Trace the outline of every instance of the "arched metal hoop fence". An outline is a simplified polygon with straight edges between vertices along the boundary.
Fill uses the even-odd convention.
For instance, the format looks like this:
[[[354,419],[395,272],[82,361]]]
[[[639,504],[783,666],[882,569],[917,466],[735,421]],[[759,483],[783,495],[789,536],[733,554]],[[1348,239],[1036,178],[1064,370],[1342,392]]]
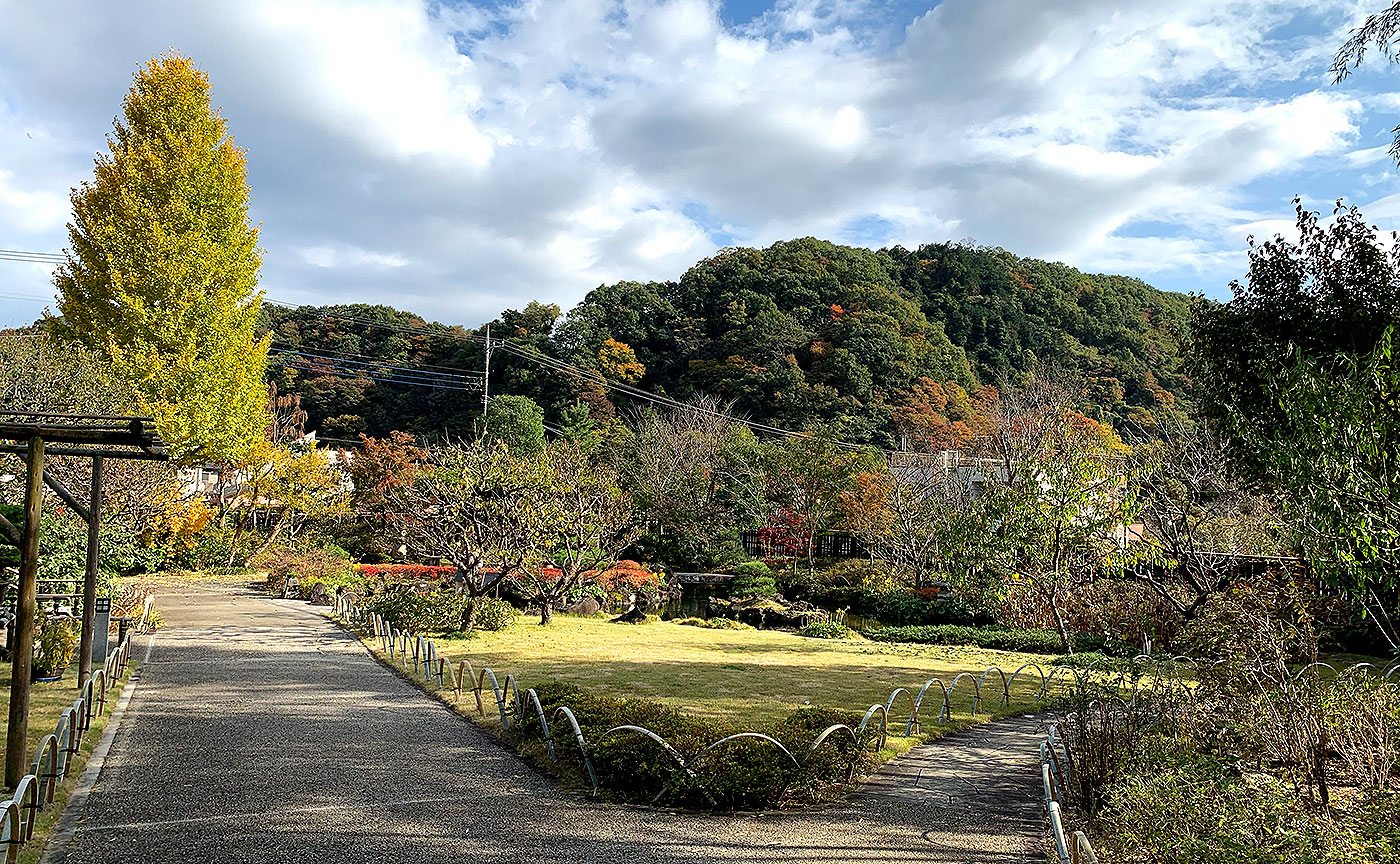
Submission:
[[[834,724],[817,733],[809,747],[796,754],[778,740],[758,732],[740,732],[704,746],[687,759],[673,744],[650,729],[626,724],[605,730],[589,743],[569,706],[555,706],[548,712],[533,689],[521,692],[513,675],[505,674],[503,681],[492,668],[475,669],[468,659],[453,660],[444,655],[432,639],[402,631],[377,614],[365,608],[353,594],[336,597],[332,610],[348,628],[375,644],[389,661],[421,678],[427,686],[452,693],[456,702],[471,693],[478,715],[487,716],[487,698],[493,700],[502,729],[508,731],[528,715],[536,718],[541,726],[548,759],[556,763],[576,752],[595,795],[601,786],[593,758],[602,742],[617,735],[633,735],[653,743],[673,767],[671,776],[652,800],[659,801],[685,779],[713,801],[696,768],[735,741],[758,742],[772,750],[775,758],[787,768],[788,783],[824,748],[849,740],[846,780],[851,780],[863,752],[883,749],[893,721],[903,722],[903,736],[918,735],[924,722],[949,723],[958,715],[954,698],[970,690],[972,703],[968,717],[1011,706],[1017,681],[1029,679],[1034,691],[1028,709],[1046,703],[1055,695],[1069,695],[1102,669],[1053,666],[1048,673],[1037,663],[1026,663],[1009,674],[994,665],[981,673],[963,672],[946,683],[933,677],[916,690],[898,686],[884,702],[870,705],[858,725]],[[1134,678],[1130,685],[1136,695],[1139,682]]]
[[[1098,864],[1098,857],[1085,833],[1078,830],[1066,833],[1061,810],[1064,790],[1068,788],[1076,769],[1068,741],[1059,732],[1057,725],[1052,723],[1039,747],[1041,778],[1051,838],[1057,859],[1062,864]],[[1135,658],[1134,662],[1152,670],[1153,690],[1157,692],[1174,692],[1189,696],[1195,692],[1185,684],[1180,672],[1184,668],[1199,672],[1206,667],[1217,667],[1226,661],[1199,661],[1181,655],[1166,660],[1143,655]],[[1340,668],[1325,662],[1313,662],[1295,672],[1296,681],[1314,677],[1340,678],[1355,675],[1366,675],[1379,680],[1383,686],[1400,687],[1400,659],[1381,667],[1368,662],[1361,662]],[[1108,722],[1115,713],[1129,710],[1141,691],[1134,686],[1128,699],[1092,700],[1082,708],[1091,718],[1094,712],[1100,712],[1102,722]]]
[[[109,691],[128,674],[132,635],[128,633],[119,646],[109,653],[103,668],[95,670],[72,705],[63,710],[53,732],[44,736],[37,745],[30,772],[21,779],[10,799],[0,801],[0,846],[4,851],[4,864],[16,864],[22,846],[32,838],[38,814],[54,801],[56,791],[69,775],[81,750],[84,737],[95,719],[106,713]]]

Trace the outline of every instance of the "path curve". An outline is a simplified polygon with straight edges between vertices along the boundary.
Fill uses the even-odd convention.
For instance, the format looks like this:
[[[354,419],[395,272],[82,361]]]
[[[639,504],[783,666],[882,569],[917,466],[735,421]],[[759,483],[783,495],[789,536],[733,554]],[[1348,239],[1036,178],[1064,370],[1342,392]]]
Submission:
[[[1042,862],[1037,784],[1036,720],[1023,718],[973,729],[921,748],[888,764],[846,804],[818,812],[730,815],[690,814],[597,803],[557,788],[478,729],[379,665],[355,639],[301,603],[273,600],[240,590],[195,584],[158,598],[167,624],[159,633],[64,860],[86,862],[307,862],[664,862]]]

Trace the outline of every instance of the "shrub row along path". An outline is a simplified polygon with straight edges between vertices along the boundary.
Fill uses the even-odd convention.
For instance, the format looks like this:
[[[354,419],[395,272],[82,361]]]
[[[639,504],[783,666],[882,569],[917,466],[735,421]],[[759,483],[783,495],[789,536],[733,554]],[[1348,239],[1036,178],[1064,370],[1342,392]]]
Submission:
[[[862,791],[840,806],[804,813],[719,815],[694,814],[603,804],[560,789],[491,738],[375,661],[357,641],[303,604],[264,598],[240,589],[198,584],[158,598],[168,624],[160,632],[65,855],[69,862],[532,862],[794,861],[799,862],[978,862],[1041,861],[1035,718],[987,725],[917,749],[886,766]]]

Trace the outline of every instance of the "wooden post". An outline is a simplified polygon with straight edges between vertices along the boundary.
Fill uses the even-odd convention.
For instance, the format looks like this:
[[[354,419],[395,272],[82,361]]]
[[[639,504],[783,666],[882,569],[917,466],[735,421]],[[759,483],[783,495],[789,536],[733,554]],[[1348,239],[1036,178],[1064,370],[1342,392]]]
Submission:
[[[101,519],[100,515],[103,471],[103,457],[96,456],[92,458],[92,469],[88,516],[87,554],[84,584],[79,659],[78,688],[83,688],[91,676],[93,647],[95,631],[95,605]]]
[[[25,517],[20,553],[20,566],[14,637],[12,641],[12,675],[6,745],[5,784],[8,789],[14,790],[26,772],[28,752],[27,731],[35,623],[35,604],[38,545],[42,497],[44,445],[42,438],[36,436],[29,439],[27,453],[27,479],[24,506]]]

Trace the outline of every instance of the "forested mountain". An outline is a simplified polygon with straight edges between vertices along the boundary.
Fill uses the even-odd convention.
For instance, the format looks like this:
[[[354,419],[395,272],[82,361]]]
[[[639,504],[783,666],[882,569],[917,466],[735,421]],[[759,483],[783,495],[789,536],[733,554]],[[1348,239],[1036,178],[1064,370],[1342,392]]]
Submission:
[[[509,339],[524,352],[494,352],[490,390],[529,396],[542,404],[551,421],[580,400],[601,416],[631,403],[628,398],[547,367],[527,355],[533,352],[675,399],[706,392],[730,402],[742,416],[790,429],[829,427],[842,439],[902,447],[940,447],[952,444],[975,428],[982,387],[1013,381],[1039,363],[1080,374],[1086,384],[1085,413],[1118,424],[1147,421],[1149,408],[1173,405],[1187,394],[1177,343],[1190,300],[1127,277],[1084,274],[1068,266],[1015,256],[1001,249],[942,244],[872,251],[807,238],[774,244],[766,249],[733,248],[695,265],[676,281],[599,286],[568,314],[536,302],[492,321],[492,337]],[[484,351],[475,331],[444,327],[384,306],[266,311],[276,346],[341,357],[281,370],[280,389],[301,394],[313,428],[334,437],[402,429],[421,435],[464,434],[480,409],[479,396],[455,389],[447,370],[481,371]],[[431,388],[405,371],[379,371],[376,380],[352,377],[356,369],[373,370],[370,359],[403,369],[423,368]]]

